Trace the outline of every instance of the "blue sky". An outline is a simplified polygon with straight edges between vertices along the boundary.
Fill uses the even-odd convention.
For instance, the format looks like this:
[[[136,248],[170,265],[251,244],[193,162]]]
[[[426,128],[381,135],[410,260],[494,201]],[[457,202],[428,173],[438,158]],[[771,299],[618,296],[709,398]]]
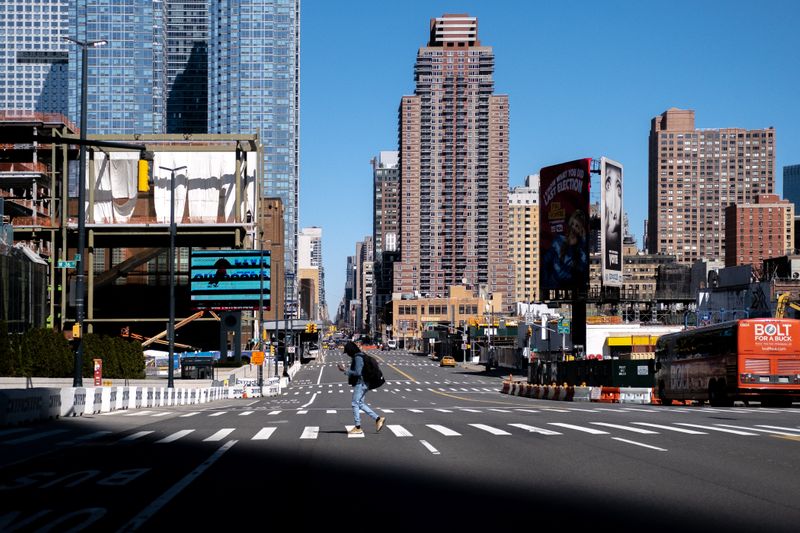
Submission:
[[[397,150],[397,111],[401,96],[414,93],[413,67],[418,47],[426,45],[430,18],[447,13],[464,13],[478,17],[479,40],[495,50],[495,92],[510,95],[510,186],[522,185],[525,175],[538,172],[541,167],[582,157],[608,156],[625,164],[625,208],[640,246],[647,202],[648,133],[651,119],[671,107],[696,110],[696,127],[776,127],[776,193],[782,194],[782,166],[800,163],[800,3],[793,0],[773,1],[558,1],[486,0],[482,1],[388,0],[358,1],[303,0],[301,16],[301,226],[322,226],[327,299],[331,318],[343,296],[347,255],[355,254],[355,242],[372,233],[372,175],[369,160],[381,150]]]

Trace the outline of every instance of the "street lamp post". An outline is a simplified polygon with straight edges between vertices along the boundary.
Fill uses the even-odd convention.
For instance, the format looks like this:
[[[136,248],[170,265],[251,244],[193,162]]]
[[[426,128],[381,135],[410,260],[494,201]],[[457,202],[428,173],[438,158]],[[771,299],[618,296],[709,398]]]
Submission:
[[[169,347],[168,388],[174,388],[174,342],[175,320],[175,244],[176,234],[175,211],[175,172],[186,169],[186,165],[175,168],[159,167],[160,169],[171,172],[170,185],[171,192],[170,197],[170,226],[169,271],[170,298],[169,301],[169,323],[168,327]]]
[[[78,215],[78,246],[75,258],[76,264],[76,322],[79,335],[77,351],[76,351],[73,387],[82,387],[82,359],[84,347],[83,340],[84,335],[83,326],[85,311],[85,263],[83,259],[85,250],[85,216],[86,160],[86,151],[85,144],[81,143],[80,148]],[[68,37],[63,38],[81,47],[81,64],[82,68],[81,81],[80,140],[85,142],[87,131],[87,112],[88,92],[87,88],[88,66],[88,48],[104,46],[108,42],[104,40],[88,41],[81,41]]]

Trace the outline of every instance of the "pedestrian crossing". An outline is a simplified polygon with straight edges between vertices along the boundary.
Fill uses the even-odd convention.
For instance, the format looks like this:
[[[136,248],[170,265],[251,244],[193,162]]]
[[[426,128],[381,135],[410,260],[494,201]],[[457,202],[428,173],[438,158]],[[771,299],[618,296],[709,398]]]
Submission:
[[[474,437],[478,435],[489,435],[495,437],[568,437],[582,435],[592,437],[610,437],[617,441],[635,444],[640,443],[622,438],[633,434],[648,437],[670,435],[697,438],[714,434],[752,438],[774,436],[800,439],[800,426],[759,424],[691,423],[678,422],[654,423],[635,420],[616,423],[595,421],[579,423],[540,420],[535,423],[517,421],[499,422],[495,419],[490,423],[443,423],[407,422],[403,424],[389,423],[381,434],[394,438],[422,438],[426,439]],[[83,435],[69,435],[70,429],[46,430],[38,431],[33,428],[21,428],[0,432],[0,448],[55,439],[54,446],[65,446],[92,443],[113,444],[128,444],[142,442],[164,445],[191,441],[218,442],[231,438],[239,440],[268,441],[277,437],[307,441],[340,437],[346,434],[347,438],[364,438],[365,434],[374,435],[371,425],[367,424],[365,433],[355,435],[348,433],[352,425],[299,425],[279,424],[260,427],[188,428],[171,431],[144,430],[128,432],[99,431]]]

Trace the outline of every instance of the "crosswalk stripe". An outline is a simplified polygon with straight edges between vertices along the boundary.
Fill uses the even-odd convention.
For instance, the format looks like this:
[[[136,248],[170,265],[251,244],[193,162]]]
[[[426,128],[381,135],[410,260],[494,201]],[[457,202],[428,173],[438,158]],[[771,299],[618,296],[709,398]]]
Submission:
[[[325,413],[330,414],[336,414],[337,412],[336,410],[330,409],[325,411],[327,412]]]
[[[11,445],[19,444],[33,441],[48,437],[54,435],[66,432],[68,430],[53,430],[26,436],[7,441],[2,442],[2,444]]]
[[[309,412],[306,410],[299,410],[298,412],[297,410],[297,415],[307,414]]]
[[[437,411],[445,413],[450,413],[454,412],[452,410],[442,409],[434,409]]]
[[[477,413],[481,413],[481,411],[479,410],[466,408],[462,408],[459,410],[466,412]]]
[[[412,437],[413,435],[406,429],[400,425],[387,425],[388,429],[397,437]]]
[[[631,422],[634,424],[649,427],[653,427],[673,431],[679,432],[687,434],[694,434],[698,435],[707,433],[675,427],[664,425],[648,423],[640,422]]]
[[[526,409],[516,409],[517,412],[537,413],[539,413],[539,411],[538,410]]]
[[[505,431],[488,425],[482,424],[468,424],[471,426],[482,430],[490,433],[494,435],[511,435],[511,433]]]
[[[783,432],[775,430],[766,429],[752,428],[731,425],[725,424],[715,424],[718,426],[748,431],[753,431],[786,436],[790,436],[794,437],[799,436],[795,433]]]
[[[120,440],[122,441],[119,442],[128,442],[133,441],[150,434],[154,432],[155,431],[141,431],[134,433]]]
[[[678,425],[697,428],[728,433],[746,436],[756,436],[759,434],[750,432],[738,430],[721,428],[717,427],[698,425],[699,424],[679,423],[675,423]]]
[[[267,414],[269,415],[276,415],[281,413],[283,411],[277,410],[276,411],[272,411]]]
[[[658,410],[659,409],[642,408],[630,407],[627,407],[619,409],[623,411],[642,412],[657,412]]]
[[[663,451],[665,452],[669,450],[661,448],[654,446],[625,439],[617,437],[612,437],[613,440],[615,440],[651,449],[658,451]]]
[[[491,408],[488,410],[503,413],[510,413],[511,411],[503,409],[493,408]]]
[[[388,409],[382,409],[383,412],[389,414],[393,414],[394,412],[394,410]]]
[[[550,408],[543,408],[544,411],[555,412],[565,413],[566,412],[570,412],[570,411],[566,409]]]
[[[414,409],[408,409],[409,412],[416,413],[423,413],[423,411],[422,410]]]
[[[545,435],[561,435],[562,433],[546,429],[528,425],[520,423],[511,423],[510,426],[516,427],[533,433],[537,433]]]
[[[112,431],[99,431],[86,435],[81,436],[71,440],[59,442],[58,445],[72,445],[96,439],[112,433]]]
[[[434,447],[426,441],[424,440],[420,440],[420,443],[434,455],[440,455],[440,452]]]
[[[276,431],[277,427],[264,427],[255,434],[251,440],[266,440],[270,438],[272,434]]]
[[[637,428],[621,425],[609,423],[599,422],[591,422],[592,424],[607,427],[629,431],[641,434],[657,434],[659,433],[654,431],[643,429]]]
[[[215,417],[220,416],[228,412],[226,411],[220,411],[222,412],[218,412],[208,415],[211,417]]]
[[[597,435],[600,434],[609,434],[604,431],[586,427],[580,426],[564,423],[549,423],[547,424],[565,428]]]
[[[174,433],[162,439],[155,442],[156,444],[163,443],[170,443],[178,440],[190,434],[196,430],[191,429],[189,430],[181,430]]]
[[[241,413],[240,412],[239,416],[247,416],[252,414],[256,411],[245,411]]]
[[[134,417],[137,416],[144,416],[153,413],[153,411],[145,410],[143,411],[138,411],[131,413],[125,414],[124,416]]]
[[[445,436],[461,436],[461,434],[444,426],[432,424],[429,424],[426,426],[440,433]]]
[[[800,429],[790,428],[778,426],[766,425],[757,425],[756,427],[786,431],[795,432],[800,432]]]
[[[192,412],[185,414],[179,416],[183,418],[187,417],[191,417],[200,414],[199,412]]]
[[[153,417],[161,417],[166,416],[173,413],[167,411],[165,412],[158,413],[153,415]]]
[[[364,434],[363,432],[359,434],[353,434],[349,432],[356,426],[352,425],[346,425],[345,427],[348,433],[348,438],[364,438]]]
[[[213,442],[222,440],[235,430],[235,428],[223,428],[216,432],[212,435],[204,440],[204,442]]]
[[[306,426],[301,434],[300,439],[317,439],[319,434],[319,426]]]

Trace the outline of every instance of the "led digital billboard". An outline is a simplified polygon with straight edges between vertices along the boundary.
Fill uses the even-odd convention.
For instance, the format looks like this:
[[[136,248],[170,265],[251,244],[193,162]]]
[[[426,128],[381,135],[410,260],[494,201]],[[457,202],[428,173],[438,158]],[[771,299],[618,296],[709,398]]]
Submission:
[[[191,304],[194,309],[227,310],[255,310],[259,308],[261,291],[263,287],[263,303],[265,311],[270,309],[271,293],[271,260],[270,251],[250,250],[192,250],[190,257],[190,292]]]
[[[602,261],[601,265],[603,285],[619,287],[623,282],[622,228],[623,206],[623,166],[618,162],[602,157],[601,162],[601,239]]]

